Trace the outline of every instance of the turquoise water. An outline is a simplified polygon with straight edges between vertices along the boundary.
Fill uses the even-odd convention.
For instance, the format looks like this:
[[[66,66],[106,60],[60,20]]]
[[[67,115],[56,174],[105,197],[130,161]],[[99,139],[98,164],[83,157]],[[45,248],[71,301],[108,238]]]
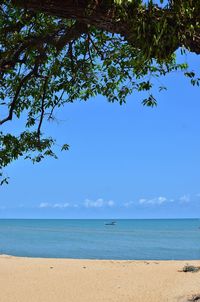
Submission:
[[[26,220],[2,219],[0,222],[0,254],[7,254],[19,256],[68,258],[108,259],[152,259],[156,260],[187,259],[200,259],[200,219],[146,220],[118,220],[115,226],[104,225],[109,220]]]

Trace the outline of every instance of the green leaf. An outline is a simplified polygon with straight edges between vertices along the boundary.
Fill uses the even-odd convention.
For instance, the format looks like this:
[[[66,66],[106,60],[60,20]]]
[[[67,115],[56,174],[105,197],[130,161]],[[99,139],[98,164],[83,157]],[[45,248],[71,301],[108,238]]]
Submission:
[[[61,149],[61,151],[64,151],[69,150],[69,145],[68,144],[64,144]]]

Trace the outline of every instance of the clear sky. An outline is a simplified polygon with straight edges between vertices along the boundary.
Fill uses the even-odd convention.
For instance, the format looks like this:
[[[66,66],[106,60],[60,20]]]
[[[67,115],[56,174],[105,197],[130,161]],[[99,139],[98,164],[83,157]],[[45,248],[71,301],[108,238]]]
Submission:
[[[148,108],[141,105],[142,96],[137,93],[129,97],[126,105],[112,104],[108,103],[103,97],[99,96],[85,103],[77,101],[56,112],[59,123],[51,124],[45,130],[57,138],[57,143],[61,145],[66,142],[70,144],[70,151],[63,153],[58,153],[59,160],[47,159],[36,165],[32,165],[30,161],[19,160],[10,165],[5,172],[11,177],[9,185],[0,187],[0,218],[155,218],[200,217],[200,88],[192,87],[187,79],[178,72],[169,75],[166,79],[161,80],[169,89],[160,93],[156,93],[158,104],[157,108]],[[200,57],[188,54],[187,59],[194,69],[198,71],[200,64]],[[18,127],[18,123],[14,127]]]

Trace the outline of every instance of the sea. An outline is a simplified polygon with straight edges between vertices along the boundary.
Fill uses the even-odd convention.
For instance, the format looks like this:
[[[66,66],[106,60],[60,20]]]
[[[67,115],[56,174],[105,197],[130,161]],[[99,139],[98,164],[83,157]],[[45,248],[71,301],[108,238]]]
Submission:
[[[62,219],[64,220],[49,219],[0,219],[0,254],[5,254],[18,256],[33,257],[89,259],[147,260],[183,260],[200,259],[200,219],[126,219],[128,220],[118,219],[111,225],[112,220],[102,219],[78,220]]]

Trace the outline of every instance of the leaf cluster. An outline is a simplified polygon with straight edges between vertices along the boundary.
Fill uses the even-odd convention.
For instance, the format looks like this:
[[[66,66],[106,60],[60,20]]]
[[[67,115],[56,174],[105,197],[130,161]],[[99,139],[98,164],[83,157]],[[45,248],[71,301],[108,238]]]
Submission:
[[[43,128],[44,123],[56,120],[55,109],[76,101],[85,101],[100,94],[106,97],[109,102],[118,102],[122,105],[126,100],[127,96],[137,91],[147,94],[141,104],[152,107],[156,105],[156,100],[151,91],[154,79],[178,69],[184,69],[185,65],[177,64],[173,52],[173,45],[169,44],[172,49],[168,50],[168,55],[163,52],[162,45],[167,39],[170,34],[167,26],[168,18],[159,18],[150,23],[151,17],[157,10],[156,6],[149,4],[146,19],[142,18],[142,13],[146,8],[141,1],[115,1],[120,21],[124,19],[130,19],[130,33],[127,40],[124,36],[99,29],[89,24],[85,25],[74,19],[64,19],[30,11],[13,6],[12,1],[1,1],[0,8],[0,107],[5,115],[1,117],[0,123],[2,130],[0,134],[0,170],[16,159],[22,156],[32,159],[34,163],[39,162],[46,156],[56,157],[52,149],[54,142],[53,138],[45,138]],[[23,132],[17,136],[12,133],[4,133],[3,126],[7,122],[23,118],[25,120]],[[136,46],[129,42],[135,34],[137,37]],[[133,16],[137,9],[139,13],[137,19],[133,22]],[[65,144],[61,150],[68,150],[69,146]],[[175,28],[173,34],[176,41]],[[166,89],[162,85],[159,90]]]

